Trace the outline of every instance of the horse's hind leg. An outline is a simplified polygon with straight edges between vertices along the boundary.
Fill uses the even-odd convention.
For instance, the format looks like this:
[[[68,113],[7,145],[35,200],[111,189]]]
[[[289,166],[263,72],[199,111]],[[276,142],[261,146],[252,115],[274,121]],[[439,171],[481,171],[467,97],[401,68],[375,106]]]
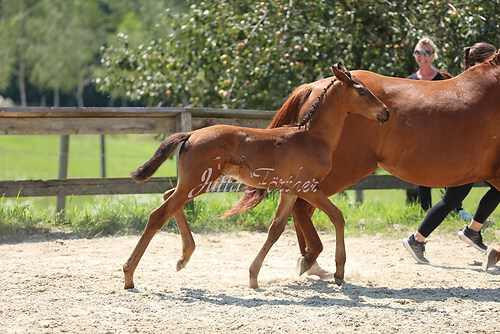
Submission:
[[[309,275],[316,275],[322,278],[331,278],[334,274],[320,267],[316,260],[317,258],[323,250],[323,245],[317,232],[314,226],[311,218],[314,212],[315,207],[303,200],[299,198],[295,203],[292,210],[292,214],[294,219],[294,223],[301,253],[301,256],[298,260],[297,267],[299,276],[306,272]]]
[[[336,263],[335,282],[339,285],[343,283],[346,258],[344,234],[345,222],[342,213],[328,198],[322,191],[318,191],[314,193],[305,193],[303,198],[320,210],[326,213],[335,226],[336,232],[336,252],[335,257]]]
[[[187,264],[189,260],[195,249],[195,244],[194,239],[190,230],[183,208],[182,208],[173,214],[175,220],[182,240],[182,256],[178,261],[176,266],[176,270],[178,271],[184,268]],[[163,198],[165,202],[172,194],[176,190],[175,189],[171,189],[164,193]]]
[[[274,219],[269,228],[267,238],[264,244],[251,265],[249,271],[250,280],[248,285],[252,288],[258,288],[258,275],[265,257],[271,248],[283,232],[293,205],[297,197],[293,195],[281,193]]]
[[[168,199],[157,208],[150,213],[145,229],[132,253],[123,267],[125,279],[125,289],[130,289],[134,287],[133,276],[135,270],[147,247],[154,236],[163,226],[172,214],[173,213],[178,211],[182,207],[186,200],[181,197],[176,198],[175,195],[171,195]]]

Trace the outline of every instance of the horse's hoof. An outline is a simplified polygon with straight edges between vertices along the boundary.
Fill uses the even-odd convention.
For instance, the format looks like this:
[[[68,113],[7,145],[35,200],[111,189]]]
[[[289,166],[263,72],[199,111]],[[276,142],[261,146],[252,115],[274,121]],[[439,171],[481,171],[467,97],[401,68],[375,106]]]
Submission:
[[[176,267],[176,271],[179,271],[185,267],[182,262],[182,260],[179,260],[177,263]]]
[[[306,272],[311,268],[304,256],[300,256],[297,261],[297,272],[298,276],[300,276]]]
[[[124,288],[125,290],[134,289],[134,283],[132,282],[125,282]]]
[[[498,261],[497,256],[498,258],[498,252],[495,250],[491,248],[488,248],[487,252],[485,254],[485,260],[483,264],[483,270],[486,271],[487,271],[489,267],[491,267],[497,263]]]
[[[250,278],[249,285],[249,287],[253,289],[257,289],[259,288],[257,279],[256,278],[254,279],[255,278]]]
[[[131,271],[129,266],[127,262],[126,264],[123,265],[124,281],[125,279],[124,289],[132,289],[134,288],[133,277],[133,271]]]
[[[340,278],[334,275],[335,284],[338,284],[336,285],[341,286],[343,284],[344,280],[343,278]]]

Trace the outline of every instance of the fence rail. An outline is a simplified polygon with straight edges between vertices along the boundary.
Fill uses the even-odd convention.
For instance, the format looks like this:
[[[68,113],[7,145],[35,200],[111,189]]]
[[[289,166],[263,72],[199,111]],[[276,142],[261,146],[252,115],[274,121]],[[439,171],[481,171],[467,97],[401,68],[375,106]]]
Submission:
[[[97,134],[101,135],[114,134],[165,134],[205,127],[214,124],[226,124],[260,128],[265,128],[274,115],[274,111],[240,110],[184,108],[51,108],[38,107],[34,108],[0,108],[0,135],[54,135]],[[144,183],[135,183],[129,178],[99,178],[42,180],[0,181],[0,196],[11,197],[68,196],[161,193],[176,185],[176,177],[153,178]],[[370,175],[348,189],[358,190],[379,189],[414,189],[415,186],[389,175]],[[236,190],[238,187],[217,187],[225,191]],[[67,152],[61,152],[61,159],[68,156]],[[61,163],[62,168],[67,168],[67,163]],[[66,175],[64,171],[59,175]]]
[[[274,115],[275,111],[259,110],[242,110],[202,108],[134,108],[130,107],[118,108],[105,107],[99,108],[58,108],[36,107],[20,108],[14,107],[12,108],[0,108],[0,135],[48,135],[52,134],[63,135],[92,134],[147,134],[172,133],[200,128],[216,124],[224,124],[260,128],[265,128]]]
[[[109,178],[65,179],[41,180],[0,181],[0,193],[7,197],[36,197],[47,196],[100,195],[104,194],[108,195],[129,194],[150,194],[154,193],[159,194],[174,187],[177,181],[176,177],[159,177],[157,178],[152,178],[143,183],[134,183],[131,178]],[[390,175],[372,175],[362,179],[359,183],[347,189],[352,190],[385,189],[411,189],[416,186],[398,179]],[[228,182],[217,185],[213,192],[232,192],[241,191],[242,187],[237,184]]]
[[[152,185],[130,185],[130,179],[94,179],[66,180],[68,161],[69,136],[88,134],[99,135],[122,134],[166,134],[196,129],[216,124],[222,124],[235,125],[258,128],[265,128],[274,115],[275,111],[259,110],[240,110],[205,108],[154,108],[150,107],[140,108],[125,107],[121,108],[104,107],[100,108],[67,108],[45,107],[29,107],[23,108],[15,107],[13,108],[0,108],[0,135],[61,135],[59,173],[59,180],[13,181],[0,181],[0,196],[10,196],[14,193],[19,195],[26,194],[38,194],[38,196],[50,196],[57,195],[57,210],[62,211],[65,207],[65,196],[70,194],[75,195],[83,195],[86,191],[77,189],[72,184],[82,182],[82,189],[87,189],[95,194],[112,194],[122,189],[123,193],[141,193],[142,189],[146,189]],[[101,154],[104,162],[104,140],[101,140]]]

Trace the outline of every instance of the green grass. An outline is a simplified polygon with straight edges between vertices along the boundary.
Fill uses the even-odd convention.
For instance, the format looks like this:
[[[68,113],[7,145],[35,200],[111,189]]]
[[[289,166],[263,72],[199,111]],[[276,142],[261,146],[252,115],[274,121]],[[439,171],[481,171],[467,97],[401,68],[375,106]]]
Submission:
[[[72,232],[84,237],[111,235],[138,234],[143,230],[149,213],[161,202],[161,195],[129,195],[125,196],[101,196],[100,200],[68,210],[63,220],[49,208],[41,207],[31,201],[23,199],[0,199],[0,241],[21,239],[30,234],[48,234],[56,232]],[[404,205],[404,195],[400,195],[400,201],[376,201],[371,198],[360,204],[350,199],[355,196],[348,191],[347,196],[335,195],[331,199],[343,212],[346,222],[346,236],[377,235],[381,236],[399,238],[413,232],[424,218],[424,214],[418,205]],[[196,233],[239,231],[266,231],[270,224],[276,208],[277,197],[274,193],[269,196],[256,208],[251,211],[226,219],[217,217],[232,206],[238,199],[241,194],[206,194],[194,200],[194,210],[186,209],[186,213],[191,229]],[[466,222],[451,213],[434,234],[454,234],[461,229]],[[500,218],[497,212],[489,220],[484,231],[484,239],[489,242],[499,242],[500,236],[496,231],[495,224]],[[313,218],[316,228],[327,233],[333,233],[334,227],[324,213],[316,211]],[[178,232],[174,220],[170,218],[163,230]],[[290,220],[287,228],[292,228],[293,224]]]
[[[60,136],[0,136],[0,180],[21,180],[44,179],[58,179]],[[131,171],[150,158],[160,143],[150,135],[110,136],[105,136],[106,164],[107,177],[128,177]],[[68,172],[68,178],[89,178],[101,176],[100,144],[100,136],[93,135],[70,136]],[[174,160],[170,160],[158,171],[158,176],[171,176],[176,174]]]
[[[60,136],[0,136],[0,180],[16,180],[57,179],[59,171],[59,158]],[[135,169],[152,156],[160,142],[151,135],[110,135],[105,137],[106,165],[106,177],[129,177],[131,171]],[[101,177],[100,136],[93,135],[70,136],[68,164],[68,178],[96,178]],[[68,210],[94,203],[98,205],[101,200],[99,196],[81,196],[68,199]],[[176,163],[174,159],[168,159],[154,176],[176,176]],[[39,197],[30,200],[43,207],[54,208],[56,203],[55,197]]]
[[[55,213],[55,198],[0,198],[0,241],[22,239],[27,235],[53,233],[57,231],[74,233],[86,237],[140,233],[144,227],[148,215],[161,201],[161,194],[153,195],[91,196],[68,197],[64,218]],[[331,199],[343,212],[346,222],[346,236],[377,235],[399,238],[413,232],[425,216],[418,206],[405,204],[405,192],[401,190],[364,190],[364,204],[355,203],[355,191],[347,191],[342,195],[335,195]],[[54,179],[58,176],[59,136],[0,136],[0,180],[19,179]],[[198,233],[230,231],[266,231],[273,217],[276,208],[277,194],[271,193],[255,210],[227,219],[221,219],[217,217],[231,207],[239,198],[240,194],[216,194],[212,193],[198,197],[194,202],[194,210],[186,210],[189,223],[193,231]],[[159,143],[153,136],[106,136],[107,177],[127,177],[131,171],[148,159],[156,149]],[[69,178],[100,177],[99,136],[70,136]],[[466,223],[452,213],[434,233],[456,233]],[[495,226],[500,220],[500,210],[496,210],[486,225],[484,236],[487,241],[499,241],[500,237]],[[473,213],[487,188],[474,188],[462,205],[468,212]],[[313,218],[316,227],[322,231],[334,232],[333,226],[325,214],[316,211]],[[175,160],[168,160],[158,171],[157,176],[175,176]],[[434,203],[442,197],[442,189],[432,189]],[[178,231],[172,218],[163,229],[171,231]],[[293,228],[290,220],[288,228]]]

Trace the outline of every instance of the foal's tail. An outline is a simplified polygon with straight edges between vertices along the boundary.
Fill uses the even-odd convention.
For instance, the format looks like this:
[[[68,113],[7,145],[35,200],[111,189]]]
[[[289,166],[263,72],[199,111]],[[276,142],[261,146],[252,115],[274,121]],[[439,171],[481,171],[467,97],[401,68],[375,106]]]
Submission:
[[[292,93],[282,106],[268,126],[268,129],[280,127],[298,122],[298,117],[302,106],[306,102],[313,90],[315,84],[303,84],[294,90]],[[223,218],[235,215],[237,214],[251,209],[258,205],[263,199],[267,189],[259,189],[248,186],[244,188],[244,193],[237,204],[222,215]]]
[[[160,145],[152,157],[143,165],[131,173],[132,178],[136,182],[144,182],[154,174],[163,163],[167,159],[172,155],[179,144],[184,142],[189,139],[192,133],[177,133],[165,139]]]

